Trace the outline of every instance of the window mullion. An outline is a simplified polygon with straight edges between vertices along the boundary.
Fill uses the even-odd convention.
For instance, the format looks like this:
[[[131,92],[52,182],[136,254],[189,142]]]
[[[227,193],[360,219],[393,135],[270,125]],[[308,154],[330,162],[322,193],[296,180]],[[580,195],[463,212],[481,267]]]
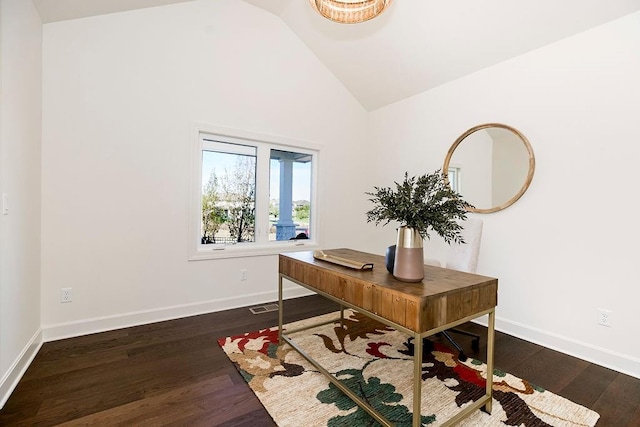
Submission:
[[[269,213],[270,181],[269,177],[270,169],[270,147],[265,144],[262,144],[257,147],[256,188],[256,213],[255,217],[256,243],[267,243],[269,232]]]

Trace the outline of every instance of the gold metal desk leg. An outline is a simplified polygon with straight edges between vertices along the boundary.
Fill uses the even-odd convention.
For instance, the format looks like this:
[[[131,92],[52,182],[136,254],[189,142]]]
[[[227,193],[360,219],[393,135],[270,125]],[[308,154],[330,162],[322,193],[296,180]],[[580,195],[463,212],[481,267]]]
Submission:
[[[495,321],[495,309],[488,313],[487,346],[487,365],[486,394],[491,397],[487,402],[485,406],[486,412],[490,414],[492,410],[492,395],[493,382],[494,360],[494,343]]]
[[[416,332],[414,335],[414,361],[413,400],[413,427],[421,427],[421,389],[422,383],[421,376],[422,372],[423,344],[422,336]]]
[[[283,324],[283,280],[282,275],[279,275],[278,299],[278,325],[279,327],[278,332],[279,342],[278,340],[279,346],[283,344],[282,332]]]

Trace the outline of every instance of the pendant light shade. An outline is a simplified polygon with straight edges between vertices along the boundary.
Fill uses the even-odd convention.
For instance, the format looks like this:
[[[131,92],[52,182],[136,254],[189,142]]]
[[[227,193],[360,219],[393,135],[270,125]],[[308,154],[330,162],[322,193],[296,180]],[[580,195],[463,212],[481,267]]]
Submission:
[[[369,20],[377,16],[385,10],[392,2],[392,0],[309,0],[314,10],[324,17],[338,23],[358,23]]]

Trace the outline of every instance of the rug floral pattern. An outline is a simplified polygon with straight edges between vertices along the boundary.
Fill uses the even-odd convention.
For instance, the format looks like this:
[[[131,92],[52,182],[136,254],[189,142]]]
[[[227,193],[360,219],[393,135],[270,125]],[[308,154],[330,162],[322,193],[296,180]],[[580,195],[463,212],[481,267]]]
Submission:
[[[344,323],[336,322],[291,335],[293,340],[352,391],[356,393],[397,426],[411,426],[413,355],[414,346],[411,338],[357,312],[346,311]],[[217,341],[277,424],[282,427],[317,426],[340,427],[378,426],[375,421],[289,345],[278,346],[278,328],[274,327],[237,336],[222,338]],[[460,426],[520,426],[527,427],[550,426],[594,426],[600,415],[592,411],[509,374],[494,370],[494,401],[491,415],[479,410],[462,422]],[[483,396],[486,382],[486,364],[473,359],[461,362],[453,351],[446,347],[429,341],[423,353],[422,376],[423,384],[421,421],[423,426],[437,426],[459,412],[461,408]],[[331,314],[284,326],[290,329],[337,317]]]

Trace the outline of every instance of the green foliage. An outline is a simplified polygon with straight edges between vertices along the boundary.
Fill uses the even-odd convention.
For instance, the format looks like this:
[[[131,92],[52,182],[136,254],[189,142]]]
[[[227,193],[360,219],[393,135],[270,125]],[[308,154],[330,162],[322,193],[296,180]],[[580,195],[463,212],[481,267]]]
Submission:
[[[215,243],[215,236],[218,231],[226,220],[226,216],[225,211],[218,206],[219,201],[218,190],[218,179],[215,173],[212,172],[202,195],[202,228],[203,234],[202,239],[202,243]]]
[[[308,220],[310,216],[310,206],[307,204],[303,205],[301,205],[295,206],[294,210],[295,212],[295,216],[297,220],[302,221]]]
[[[395,189],[390,187],[382,188],[374,187],[374,192],[364,193],[373,197],[368,199],[376,206],[366,213],[368,222],[385,225],[392,221],[397,221],[402,225],[416,229],[423,238],[430,238],[429,229],[433,230],[447,242],[464,243],[461,233],[462,228],[457,221],[466,219],[467,208],[474,207],[463,200],[461,195],[452,190],[448,183],[444,174],[438,169],[435,173],[414,177],[409,177],[406,171],[402,183],[395,182]]]
[[[279,216],[279,206],[276,204],[272,202],[270,202],[269,209],[269,216],[274,218],[278,218]]]
[[[242,156],[237,159],[234,169],[230,172],[226,170],[221,180],[222,198],[227,204],[227,213],[226,224],[229,228],[230,234],[236,242],[253,241],[255,226],[255,158],[248,156]]]

